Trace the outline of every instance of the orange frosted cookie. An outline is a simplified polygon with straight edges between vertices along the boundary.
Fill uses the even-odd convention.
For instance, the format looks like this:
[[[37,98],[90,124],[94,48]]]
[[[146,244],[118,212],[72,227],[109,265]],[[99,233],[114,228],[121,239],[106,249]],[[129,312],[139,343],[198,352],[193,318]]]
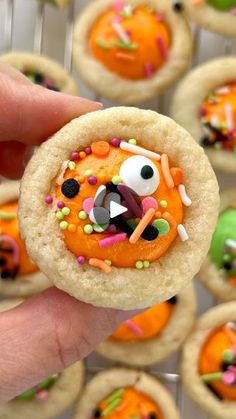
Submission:
[[[191,35],[186,20],[172,9],[171,4],[163,0],[157,3],[152,0],[141,1],[137,0],[96,0],[90,4],[78,18],[75,26],[74,41],[74,60],[79,72],[85,81],[99,94],[122,103],[136,103],[158,94],[179,78],[186,68],[191,56]]]
[[[151,305],[170,298],[186,279],[191,279],[197,268],[211,235],[218,208],[217,187],[213,173],[202,151],[188,135],[170,120],[153,112],[129,108],[113,108],[87,115],[72,122],[41,147],[29,165],[22,183],[21,226],[30,253],[55,284],[77,297],[95,304],[127,308]],[[202,174],[196,169],[196,178],[193,174],[195,162],[194,151],[204,167],[204,187],[197,179]],[[189,159],[185,159],[183,149],[190,146],[194,162],[188,167]],[[203,225],[205,241],[199,246],[197,242]],[[206,201],[204,197],[208,182],[211,186]],[[138,120],[142,126],[142,130],[133,128]],[[192,259],[189,267],[185,269],[187,258]],[[41,173],[41,158],[44,162],[43,177]],[[180,264],[177,257],[184,257],[184,263]],[[192,221],[196,216],[198,221],[196,226]],[[34,188],[40,183],[42,188]],[[30,193],[31,201],[26,197]],[[175,273],[172,279],[172,268]]]

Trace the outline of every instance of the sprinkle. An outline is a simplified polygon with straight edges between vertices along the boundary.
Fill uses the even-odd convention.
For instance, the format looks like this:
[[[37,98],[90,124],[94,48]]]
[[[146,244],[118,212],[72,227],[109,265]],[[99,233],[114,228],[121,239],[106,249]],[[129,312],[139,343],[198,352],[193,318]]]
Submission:
[[[101,206],[105,197],[106,193],[106,186],[104,185],[100,185],[97,190],[94,198],[94,206]]]
[[[110,224],[104,224],[100,225],[96,224],[93,224],[93,230],[96,232],[101,233],[105,231],[109,225]]]
[[[143,262],[141,261],[137,261],[135,264],[136,269],[140,270],[143,269]]]
[[[126,49],[129,50],[133,50],[137,49],[137,45],[133,43],[129,42],[130,43],[126,43],[121,41],[114,41],[113,44],[115,46],[118,48]]]
[[[90,169],[88,169],[84,172],[84,176],[87,177],[91,176],[93,173],[94,172]]]
[[[235,373],[231,371],[225,371],[223,374],[222,379],[223,383],[227,385],[231,385],[235,383],[236,379],[235,381],[236,376],[235,378]]]
[[[107,50],[111,49],[110,48],[109,44],[105,41],[101,39],[96,38],[98,39],[96,39],[96,44],[103,49]]]
[[[117,231],[117,229],[115,225],[114,224],[110,224],[107,229],[107,233],[108,232],[112,234],[115,234]]]
[[[70,208],[69,208],[65,206],[66,207],[63,207],[61,211],[63,215],[69,215],[70,213]]]
[[[59,225],[61,230],[66,230],[69,224],[67,224],[69,223],[65,221],[61,221]]]
[[[157,200],[155,198],[151,197],[145,197],[142,201],[142,209],[144,214],[146,213],[149,208],[153,208],[153,209],[157,210],[158,206]]]
[[[125,200],[126,203],[128,208],[135,216],[136,217],[141,218],[142,213],[141,209],[135,199],[132,193],[131,192],[130,188],[125,185],[121,184],[117,188]]]
[[[133,139],[129,139],[128,142],[130,144],[137,145],[137,143],[136,139],[132,138]]]
[[[216,373],[205,374],[201,376],[201,378],[204,382],[208,383],[206,382],[218,381],[222,379],[223,373],[221,372],[214,372]]]
[[[146,259],[143,263],[143,265],[145,269],[150,267],[150,262],[147,260]]]
[[[53,197],[50,195],[49,195],[45,197],[45,203],[47,204],[51,204],[53,201]]]
[[[107,404],[109,404],[118,398],[119,398],[123,395],[124,391],[124,390],[125,389],[121,388],[117,390],[116,390],[109,396],[107,400]]]
[[[143,329],[140,328],[133,320],[129,319],[130,320],[126,320],[125,323],[128,328],[133,331],[135,335],[140,336],[142,336],[144,333]]]
[[[157,228],[157,229],[159,232],[159,236],[162,236],[168,234],[170,230],[170,226],[167,220],[163,219],[164,218],[160,218],[156,220],[155,219],[152,225]]]
[[[84,151],[80,151],[82,152],[79,152],[79,156],[82,160],[83,159],[86,157],[86,153]]]
[[[111,144],[115,147],[119,147],[120,145],[121,140],[118,138],[114,138],[111,140]]]
[[[224,361],[229,362],[227,363],[231,363],[234,359],[234,355],[233,352],[229,349],[230,350],[225,350],[223,353],[223,357]]]
[[[111,202],[113,201],[114,202],[118,204],[120,204],[121,200],[121,198],[119,194],[115,192],[111,192],[107,194],[104,201],[104,205],[103,206],[110,211]],[[127,212],[127,207],[126,210]]]
[[[105,248],[116,243],[123,241],[127,238],[127,234],[125,233],[119,233],[117,234],[113,234],[113,235],[100,240],[99,241],[99,247],[101,248]]]
[[[107,406],[103,411],[102,416],[106,416],[110,415],[111,412],[121,403],[121,399],[119,398],[117,398]]]
[[[108,154],[110,150],[110,146],[108,142],[104,141],[100,141],[96,142],[93,142],[91,145],[91,149],[94,154],[100,157],[102,157]]]
[[[36,396],[37,400],[42,401],[44,401],[48,399],[49,392],[46,390],[42,390],[40,391],[36,394]]]
[[[106,273],[110,273],[111,271],[111,267],[108,265],[103,261],[99,259],[95,258],[90,258],[89,260],[89,264],[94,267],[100,268],[102,270]]]
[[[157,14],[156,16],[156,20],[159,22],[163,22],[164,18],[165,17],[161,14]]]
[[[155,213],[155,211],[153,208],[149,208],[145,215],[144,216],[140,221],[133,233],[130,237],[129,240],[130,243],[134,244],[137,242],[141,235],[144,231],[146,227],[149,223],[153,217]]]
[[[236,15],[236,7],[234,7],[231,9],[231,13],[234,15]]]
[[[15,240],[11,237],[8,235],[0,235],[0,242],[2,242],[4,241],[10,244],[13,249],[13,259],[14,263],[18,263],[19,261],[20,252],[19,247]]]
[[[230,247],[231,248],[236,249],[236,241],[232,239],[227,239],[226,241],[226,245]]]
[[[84,149],[84,150],[86,154],[86,155],[90,155],[92,151],[91,152],[91,147],[89,146]]]
[[[147,63],[144,63],[145,75],[146,73],[147,78],[152,78],[155,70],[155,68],[153,64],[149,62],[145,62]]]
[[[186,192],[185,186],[182,184],[181,183],[178,187],[178,189],[182,203],[186,206],[188,207],[192,205],[192,201],[191,200],[188,196]]]
[[[233,131],[234,129],[235,124],[233,110],[231,104],[227,103],[224,108],[225,108],[226,119],[227,121],[227,126],[229,130],[229,131]]]
[[[108,259],[105,259],[104,262],[109,266],[113,265],[112,264],[112,261]]]
[[[115,185],[117,185],[121,183],[122,181],[121,177],[118,175],[116,175],[112,177],[112,183]]]
[[[180,224],[177,226],[177,230],[180,238],[183,242],[188,240],[189,238],[188,234],[185,228],[182,224]]]
[[[61,211],[57,211],[56,214],[56,219],[58,220],[62,220],[64,217],[63,213]]]
[[[69,224],[68,229],[69,232],[74,233],[76,230],[77,229],[75,224]]]
[[[134,61],[135,59],[136,58],[132,55],[129,55],[125,53],[119,51],[115,53],[115,56],[119,59],[120,59],[128,61]]]
[[[63,201],[58,201],[57,203],[57,207],[60,209],[64,208],[65,205]]]
[[[123,9],[124,5],[124,4],[123,0],[115,0],[115,2],[113,4],[113,9],[118,12],[119,12]]]
[[[86,198],[83,202],[83,209],[88,215],[94,206],[94,198],[90,197],[91,198]]]
[[[0,219],[7,220],[11,220],[16,218],[16,214],[8,212],[0,212]]]
[[[76,181],[78,178],[79,183],[84,183],[85,181],[85,177],[81,175],[79,175],[77,179],[77,177],[75,177]]]
[[[125,5],[121,11],[120,10],[120,15],[123,17],[130,17],[132,15],[133,11],[133,7],[130,5],[126,5],[126,7]]]
[[[87,213],[85,211],[81,210],[78,214],[79,219],[84,220],[86,220],[87,216]]]
[[[77,258],[77,262],[82,265],[83,264],[85,263],[85,257],[83,256],[78,256]]]
[[[126,43],[126,44],[130,42],[130,38],[129,37],[122,27],[120,23],[114,21],[112,24],[112,26],[118,36],[122,42]]]
[[[162,208],[166,208],[168,204],[166,200],[162,200],[160,201],[160,205]]]
[[[157,35],[156,39],[160,52],[161,55],[164,60],[167,61],[169,58],[169,52],[166,44],[163,37],[161,35]]]
[[[74,160],[78,160],[79,158],[79,153],[74,151],[72,152],[71,153],[71,159]]]
[[[68,168],[71,170],[75,170],[76,165],[74,161],[69,161],[68,164]]]
[[[120,146],[121,149],[127,151],[131,153],[145,156],[153,159],[159,161],[161,158],[162,157],[158,154],[149,150],[148,150],[136,145],[130,144],[124,141],[121,141]]]
[[[95,185],[97,184],[97,178],[94,176],[89,176],[88,178],[88,182],[89,184],[94,186]]]
[[[89,235],[93,232],[93,228],[92,225],[88,224],[86,224],[83,229],[85,234]]]
[[[99,225],[108,224],[109,224],[110,216],[109,210],[103,207],[93,207],[89,214],[89,217],[92,222]]]
[[[163,153],[161,157],[161,166],[164,178],[168,188],[170,188],[170,189],[174,187],[174,182],[170,172],[169,165],[169,160],[167,155]]]
[[[174,182],[175,186],[177,186],[183,183],[183,170],[180,168],[171,168],[170,171],[172,177]]]

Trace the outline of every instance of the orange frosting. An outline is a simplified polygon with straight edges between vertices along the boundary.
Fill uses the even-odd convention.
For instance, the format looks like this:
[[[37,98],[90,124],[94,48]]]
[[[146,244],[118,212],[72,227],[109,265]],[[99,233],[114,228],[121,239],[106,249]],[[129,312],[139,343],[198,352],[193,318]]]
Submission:
[[[235,331],[230,331],[230,333],[227,333],[225,326],[221,326],[213,331],[208,338],[204,344],[201,351],[199,361],[199,372],[201,375],[223,371],[222,367],[223,359],[223,353],[231,348],[236,342],[236,335]],[[218,395],[225,400],[236,401],[236,385],[230,385],[226,384],[221,380],[215,380],[210,383],[211,387],[215,390]]]
[[[154,337],[155,336],[159,335],[168,323],[172,315],[174,306],[170,303],[164,302],[154,306],[150,309],[139,315],[134,317],[132,320],[142,331],[143,333],[139,335],[135,333],[130,329],[126,323],[121,324],[110,338],[122,341],[141,340],[146,340]]]
[[[67,169],[64,174],[64,179],[69,179],[73,178],[80,182],[80,191],[75,197],[71,199],[64,196],[61,190],[61,184],[56,187],[56,196],[59,201],[63,201],[66,206],[70,209],[70,215],[63,217],[70,226],[63,231],[66,245],[69,250],[77,256],[83,255],[86,258],[95,258],[103,260],[110,260],[114,266],[121,267],[135,267],[136,260],[147,260],[150,262],[157,260],[165,253],[176,238],[177,234],[177,224],[181,223],[183,219],[183,207],[182,202],[176,187],[170,188],[167,187],[161,168],[161,164],[157,161],[152,160],[159,172],[160,178],[160,183],[156,191],[151,196],[155,198],[159,203],[163,200],[167,202],[167,207],[163,208],[159,206],[157,215],[167,219],[171,227],[169,233],[158,237],[158,246],[156,240],[151,241],[147,241],[141,238],[134,244],[130,243],[128,238],[124,240],[104,248],[99,247],[99,240],[103,239],[109,235],[109,233],[94,233],[86,235],[83,229],[86,224],[90,223],[89,218],[82,220],[78,217],[78,213],[83,209],[83,201],[87,198],[94,197],[99,186],[111,181],[113,177],[117,175],[123,162],[132,155],[131,153],[115,147],[110,144],[109,151],[106,155],[98,155],[93,153],[82,159],[75,161],[75,170]],[[87,169],[91,169],[93,174],[97,179],[96,185],[89,185],[87,178],[84,176]]]
[[[18,219],[17,218],[18,202],[12,202],[0,206],[0,259],[5,258],[6,262],[1,268],[10,272],[16,268],[16,264],[13,259],[12,247],[8,242],[4,240],[2,242],[1,237],[6,235],[11,237],[15,242],[19,249],[19,260],[18,265],[19,267],[18,274],[25,275],[33,273],[38,270],[36,266],[29,258],[26,251],[25,245],[20,236]],[[6,219],[1,217],[1,214],[11,214],[16,216],[11,219]],[[7,252],[8,249],[11,252]]]
[[[158,19],[157,14],[144,5],[133,10],[129,17],[122,17],[122,11],[117,11],[113,9],[109,10],[100,16],[93,26],[89,36],[89,47],[93,55],[108,69],[126,79],[135,80],[151,77],[163,64],[167,60],[168,51],[171,45],[171,38],[170,31],[166,23],[162,19]],[[119,43],[123,41],[114,28],[114,22],[119,24],[129,40],[130,48]]]
[[[141,416],[147,418],[151,417],[150,414],[153,414],[153,418],[159,419],[163,419],[163,416],[159,407],[151,398],[142,392],[132,387],[128,387],[124,389],[120,389],[120,395],[118,390],[112,394],[107,398],[100,403],[98,407],[99,411],[102,412],[101,416],[104,416],[108,419],[123,419],[140,417]],[[112,400],[116,400],[118,401],[113,403],[116,405],[113,409],[112,407]],[[108,406],[110,406],[110,414],[109,411]],[[117,398],[115,395],[117,392]]]

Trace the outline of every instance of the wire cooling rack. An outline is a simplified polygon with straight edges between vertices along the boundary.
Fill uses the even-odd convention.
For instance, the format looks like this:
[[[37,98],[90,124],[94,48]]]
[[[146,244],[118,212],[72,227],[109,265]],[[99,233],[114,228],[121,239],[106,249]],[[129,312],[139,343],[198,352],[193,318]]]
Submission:
[[[62,11],[36,0],[0,0],[0,54],[12,50],[27,50],[48,55],[62,63],[67,70],[73,74],[79,84],[81,95],[92,99],[101,100],[106,107],[112,104],[101,98],[96,96],[83,85],[73,68],[72,61],[72,39],[74,20],[77,15],[90,0],[73,0],[68,8]],[[191,402],[182,390],[180,377],[178,373],[178,365],[179,353],[162,362],[148,370],[167,385],[175,399],[180,410],[182,419],[207,419],[205,415]],[[193,61],[193,67],[199,63],[218,56],[236,54],[236,45],[233,41],[193,27],[195,46]],[[140,107],[154,109],[162,113],[168,114],[169,103],[174,88],[170,88],[164,95],[140,105]],[[199,304],[199,314],[217,303],[202,287],[197,280],[196,285]],[[93,354],[87,359],[88,377],[113,364],[104,360]],[[218,178],[222,190],[236,185],[234,176],[220,174]],[[59,419],[68,419],[72,417],[69,411]]]

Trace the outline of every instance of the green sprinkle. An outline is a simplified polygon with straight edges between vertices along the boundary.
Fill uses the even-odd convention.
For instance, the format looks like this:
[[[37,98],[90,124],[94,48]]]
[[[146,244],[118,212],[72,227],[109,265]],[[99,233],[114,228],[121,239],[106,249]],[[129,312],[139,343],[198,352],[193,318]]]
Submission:
[[[120,404],[121,400],[120,398],[117,398],[112,402],[103,410],[102,414],[103,418],[105,416],[107,416]]]
[[[30,389],[26,391],[16,397],[16,399],[23,400],[31,399],[31,398],[35,397],[36,394],[36,390],[34,389]]]
[[[167,206],[168,205],[166,200],[161,200],[160,203],[160,205],[162,208],[166,208]]]
[[[129,43],[124,42],[120,41],[115,41],[114,40],[113,45],[119,48],[130,50],[134,50],[138,48],[137,44],[129,42]]]
[[[105,259],[104,262],[109,266],[113,265],[112,264],[112,261],[108,259]]]
[[[68,164],[68,168],[71,170],[75,170],[76,165],[74,161],[69,161]]]
[[[161,236],[165,235],[170,231],[170,227],[169,222],[164,219],[161,218],[154,220],[155,221],[151,224],[156,228],[157,228],[159,232],[159,236]]]
[[[93,230],[96,232],[100,233],[104,232],[107,228],[109,224],[104,224],[100,225],[96,224],[93,224]]]
[[[48,389],[52,387],[55,382],[56,382],[58,378],[58,374],[56,374],[54,375],[49,377],[45,380],[39,384],[39,388],[42,390],[43,389]]]
[[[62,220],[64,217],[63,213],[61,212],[63,211],[57,211],[56,214],[56,219],[58,220]]]
[[[121,10],[119,14],[123,17],[128,17],[132,16],[133,10],[132,6],[128,5],[126,6]]]
[[[63,230],[66,230],[69,224],[67,224],[69,223],[65,221],[61,221],[59,225],[61,226],[59,227]]]
[[[126,221],[129,226],[134,230],[136,227],[138,223],[137,223],[136,219],[132,218]]]
[[[27,78],[33,82],[34,84],[35,82],[35,75],[32,73],[28,73],[27,76]]]
[[[85,177],[88,177],[92,175],[93,173],[94,172],[90,169],[87,169],[84,174]]]
[[[215,372],[217,373],[213,373],[202,375],[201,378],[202,380],[207,383],[207,382],[218,381],[222,379],[223,373],[221,372]]]
[[[137,261],[135,265],[135,267],[139,270],[143,269],[144,265],[142,261]]]
[[[226,253],[228,254],[224,254],[223,256],[223,260],[224,262],[228,262],[231,263],[233,259],[234,258],[232,254]]]
[[[227,363],[231,363],[234,359],[234,355],[232,351],[230,350],[225,350],[223,353],[223,357],[224,361],[229,362]]]
[[[120,389],[119,389],[115,391],[108,397],[107,402],[109,404],[111,403],[118,398],[119,398],[123,395],[124,391],[124,389],[122,388]]]
[[[100,47],[104,49],[109,50],[110,48],[110,47],[105,41],[100,39],[96,39],[96,44]]]
[[[0,219],[9,220],[11,220],[16,218],[16,214],[12,213],[4,212],[0,212]]]
[[[133,138],[129,140],[128,139],[128,143],[134,145],[138,144],[137,143],[137,141]]]
[[[93,231],[93,226],[89,224],[87,224],[84,226],[84,230],[85,234],[89,234],[88,235],[92,233]]]
[[[61,211],[63,215],[69,215],[70,213],[70,208],[66,207],[63,207]]]
[[[78,217],[82,220],[88,219],[87,218],[87,213],[85,211],[81,210],[78,214]]]
[[[150,264],[151,263],[147,260],[146,259],[143,263],[144,268],[149,268]]]
[[[112,182],[114,185],[117,185],[122,182],[122,180],[120,176],[119,175],[115,175],[114,177],[113,175]]]

